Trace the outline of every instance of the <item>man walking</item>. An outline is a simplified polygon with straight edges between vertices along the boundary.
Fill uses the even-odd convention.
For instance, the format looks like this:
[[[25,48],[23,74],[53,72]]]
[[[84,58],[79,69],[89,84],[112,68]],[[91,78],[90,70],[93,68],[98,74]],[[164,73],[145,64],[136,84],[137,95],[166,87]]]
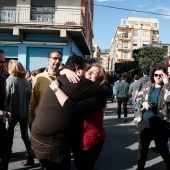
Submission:
[[[129,97],[128,93],[129,87],[129,83],[125,82],[127,81],[127,77],[126,75],[122,75],[121,80],[122,80],[118,85],[116,93],[116,97],[118,101],[118,117],[120,120],[121,116],[121,106],[123,102],[124,116],[124,122],[128,121],[127,120],[127,107],[128,95]]]
[[[135,76],[134,74],[133,80],[134,78],[134,82],[130,84],[129,91],[129,96],[130,96],[132,100],[132,104],[134,111],[134,118],[137,112],[135,111],[136,107],[136,104],[134,98],[136,91],[138,83],[139,76],[136,74]]]

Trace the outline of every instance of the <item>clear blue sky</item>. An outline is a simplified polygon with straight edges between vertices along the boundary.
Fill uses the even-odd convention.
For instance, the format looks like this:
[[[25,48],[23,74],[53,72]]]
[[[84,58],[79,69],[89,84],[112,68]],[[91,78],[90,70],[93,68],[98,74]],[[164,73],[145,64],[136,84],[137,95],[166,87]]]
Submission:
[[[94,5],[94,18],[93,25],[94,37],[93,42],[96,42],[102,50],[105,49],[110,49],[111,41],[115,33],[116,27],[121,23],[121,19],[126,19],[129,17],[153,18],[157,18],[159,21],[159,41],[162,41],[162,43],[170,43],[170,0],[94,0],[94,4],[108,6],[120,8],[124,8],[134,10],[149,12],[163,14],[169,15],[169,16],[163,16],[154,14],[140,13],[132,11],[119,10],[117,9],[99,6]]]

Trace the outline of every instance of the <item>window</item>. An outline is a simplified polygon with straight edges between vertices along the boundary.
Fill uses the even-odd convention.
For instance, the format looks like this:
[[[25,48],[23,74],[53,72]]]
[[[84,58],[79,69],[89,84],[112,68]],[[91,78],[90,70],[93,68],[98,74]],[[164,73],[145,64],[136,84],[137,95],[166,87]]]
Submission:
[[[127,31],[123,33],[122,36],[124,38],[128,38],[128,32]]]
[[[128,52],[124,52],[124,58],[128,58]]]
[[[168,49],[168,46],[162,46],[162,48]]]
[[[133,42],[133,46],[137,46],[137,40],[134,40]]]
[[[128,41],[124,42],[124,48],[128,48],[128,42],[126,42]]]
[[[134,29],[133,36],[138,36],[138,32],[139,31],[135,30]]]
[[[55,0],[47,1],[49,0],[34,1],[32,0],[31,3],[31,20],[41,21],[45,21],[52,22],[54,18],[55,8]]]
[[[150,42],[144,41],[143,42],[143,46],[149,46]]]
[[[150,32],[148,31],[143,31],[143,36],[148,37],[150,37]]]

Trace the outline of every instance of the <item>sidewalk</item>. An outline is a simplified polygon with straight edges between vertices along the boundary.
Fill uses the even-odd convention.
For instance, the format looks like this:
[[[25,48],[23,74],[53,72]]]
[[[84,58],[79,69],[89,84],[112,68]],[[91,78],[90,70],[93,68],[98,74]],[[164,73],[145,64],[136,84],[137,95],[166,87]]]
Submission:
[[[137,129],[136,125],[132,122],[133,118],[133,113],[128,112],[128,118],[126,123],[123,122],[123,111],[122,114],[122,118],[120,119],[117,118],[117,104],[108,102],[107,107],[105,111],[104,122],[104,126],[106,133],[106,137],[104,145],[100,155],[96,164],[94,170],[136,170],[137,158],[138,138]],[[24,170],[29,169],[36,170],[40,170],[39,164],[35,158],[35,168],[29,167],[23,167],[20,163],[26,159],[25,154],[25,150],[23,142],[20,136],[19,126],[17,125],[15,131],[13,149],[14,154],[16,158],[10,159],[9,170]],[[144,169],[151,170],[166,170],[165,165],[160,155],[151,151],[149,151],[147,162]],[[72,161],[72,170],[76,170],[74,165],[74,161]],[[128,104],[128,111],[131,111],[131,106]],[[155,146],[152,141],[150,147]]]

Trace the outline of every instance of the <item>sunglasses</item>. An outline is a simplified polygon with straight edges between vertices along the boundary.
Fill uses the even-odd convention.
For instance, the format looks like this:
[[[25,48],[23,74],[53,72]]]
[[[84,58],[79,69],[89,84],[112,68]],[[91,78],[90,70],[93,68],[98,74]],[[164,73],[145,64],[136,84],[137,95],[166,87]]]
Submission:
[[[6,62],[2,60],[1,61],[0,59],[0,64],[2,64]]]
[[[154,74],[155,77],[159,77],[162,78],[163,76],[163,74]]]
[[[53,58],[51,59],[62,61],[62,58],[56,57],[50,57],[48,58]]]

